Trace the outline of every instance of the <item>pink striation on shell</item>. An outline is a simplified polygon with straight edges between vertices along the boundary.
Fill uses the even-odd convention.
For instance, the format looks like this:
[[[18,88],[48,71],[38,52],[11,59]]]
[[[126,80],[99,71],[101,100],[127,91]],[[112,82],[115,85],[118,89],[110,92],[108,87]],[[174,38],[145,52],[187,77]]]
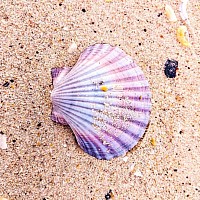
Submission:
[[[148,124],[151,106],[151,95],[148,82],[145,77],[140,67],[137,66],[130,56],[127,55],[124,51],[117,47],[113,47],[107,44],[96,44],[87,48],[81,55],[76,65],[72,68],[56,68],[52,69],[52,75],[54,88],[51,94],[51,97],[53,106],[51,118],[54,121],[65,125],[68,124],[74,132],[78,143],[83,150],[89,154],[99,159],[104,159],[108,160],[115,157],[125,154],[128,150],[132,149],[143,135]]]

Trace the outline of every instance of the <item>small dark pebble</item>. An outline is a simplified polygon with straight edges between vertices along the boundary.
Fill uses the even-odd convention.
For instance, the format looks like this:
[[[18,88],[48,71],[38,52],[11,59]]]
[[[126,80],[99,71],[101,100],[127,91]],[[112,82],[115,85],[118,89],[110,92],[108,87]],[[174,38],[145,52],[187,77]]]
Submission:
[[[3,85],[4,87],[8,87],[9,86],[9,82],[5,82]]]
[[[158,13],[157,17],[158,16],[159,18],[162,14],[163,13]]]
[[[111,199],[111,195],[112,191],[111,188],[108,193],[105,195],[105,199],[107,200]]]
[[[176,71],[178,68],[178,61],[171,59],[173,60],[168,59],[165,64],[165,67],[164,71],[165,75],[169,78],[175,78],[176,76]]]
[[[1,130],[0,133],[1,134],[3,135],[4,134]]]
[[[109,193],[105,195],[105,199],[108,200],[112,197],[111,196]]]
[[[86,12],[86,9],[82,9],[82,12]]]
[[[147,32],[147,29],[144,29],[144,32]]]
[[[11,141],[14,143],[17,141],[15,139]]]
[[[174,169],[174,172],[177,172],[177,169]]]
[[[62,6],[62,3],[59,3],[59,6]]]
[[[141,46],[141,43],[139,43],[139,46]]]
[[[15,81],[12,79],[9,81],[12,83]]]
[[[40,121],[37,125],[39,128],[41,126],[41,122]]]

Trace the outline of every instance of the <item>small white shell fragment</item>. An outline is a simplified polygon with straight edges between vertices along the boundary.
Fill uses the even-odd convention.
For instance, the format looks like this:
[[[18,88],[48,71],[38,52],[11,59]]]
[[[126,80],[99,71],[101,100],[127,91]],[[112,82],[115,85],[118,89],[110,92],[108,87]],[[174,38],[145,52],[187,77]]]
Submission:
[[[186,22],[188,25],[190,23],[188,19],[187,9],[186,11],[188,0],[182,0],[182,4],[181,2],[179,9],[180,13],[180,15],[183,21],[187,21]]]
[[[134,176],[141,177],[143,176],[140,170],[138,169],[137,169],[134,174]]]
[[[171,6],[167,4],[165,7],[166,14],[170,22],[176,22],[177,20],[177,18],[174,12],[174,11]]]
[[[77,44],[73,41],[71,45],[70,45],[68,49],[68,53],[72,53],[76,51],[77,47]]]
[[[65,144],[63,144],[63,147],[66,148],[68,146]]]
[[[3,149],[7,149],[7,145],[6,140],[7,138],[5,134],[0,134],[0,148]],[[1,200],[1,199],[0,198],[0,200]]]
[[[129,157],[126,156],[121,159],[125,162],[127,162],[129,158]]]
[[[68,31],[68,27],[63,27],[63,30]]]
[[[130,171],[134,171],[133,170],[135,166],[135,163],[132,163],[130,166]]]

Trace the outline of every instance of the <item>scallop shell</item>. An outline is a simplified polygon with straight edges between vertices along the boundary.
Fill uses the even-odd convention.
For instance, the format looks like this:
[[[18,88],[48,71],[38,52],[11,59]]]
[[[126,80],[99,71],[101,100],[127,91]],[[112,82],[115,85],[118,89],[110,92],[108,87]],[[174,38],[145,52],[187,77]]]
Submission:
[[[145,78],[141,68],[137,66],[130,56],[127,55],[124,51],[117,47],[110,46],[109,44],[96,44],[87,48],[82,54],[73,68],[56,68],[52,69],[52,75],[54,88],[51,93],[51,97],[53,106],[51,117],[53,121],[66,125],[67,124],[71,127],[76,137],[78,143],[83,150],[89,154],[99,159],[110,159],[124,154],[135,146],[143,135],[148,124],[151,106],[151,95],[148,82]]]

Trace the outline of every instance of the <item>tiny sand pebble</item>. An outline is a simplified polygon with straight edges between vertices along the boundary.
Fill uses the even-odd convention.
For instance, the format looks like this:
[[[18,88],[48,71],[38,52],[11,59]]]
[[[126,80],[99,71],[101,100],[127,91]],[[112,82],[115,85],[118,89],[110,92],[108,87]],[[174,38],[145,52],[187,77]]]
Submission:
[[[77,49],[77,45],[74,41],[69,47],[68,49],[68,53],[74,53]]]
[[[137,169],[134,174],[134,176],[141,177],[143,176],[140,170],[138,169]]]
[[[63,30],[68,31],[68,27],[63,27]]]
[[[135,163],[133,163],[131,164],[129,170],[130,168],[130,172],[132,172],[135,166]]]
[[[3,85],[4,87],[8,87],[9,86],[9,82],[5,82]]]
[[[63,147],[66,148],[68,146],[65,144],[63,144]]]
[[[151,146],[156,146],[156,142],[155,138],[152,138],[150,141],[150,143],[153,145]]]
[[[3,149],[7,149],[7,145],[6,140],[7,138],[5,134],[0,133],[0,148]]]
[[[125,162],[127,162],[129,158],[126,156],[121,159]]]

